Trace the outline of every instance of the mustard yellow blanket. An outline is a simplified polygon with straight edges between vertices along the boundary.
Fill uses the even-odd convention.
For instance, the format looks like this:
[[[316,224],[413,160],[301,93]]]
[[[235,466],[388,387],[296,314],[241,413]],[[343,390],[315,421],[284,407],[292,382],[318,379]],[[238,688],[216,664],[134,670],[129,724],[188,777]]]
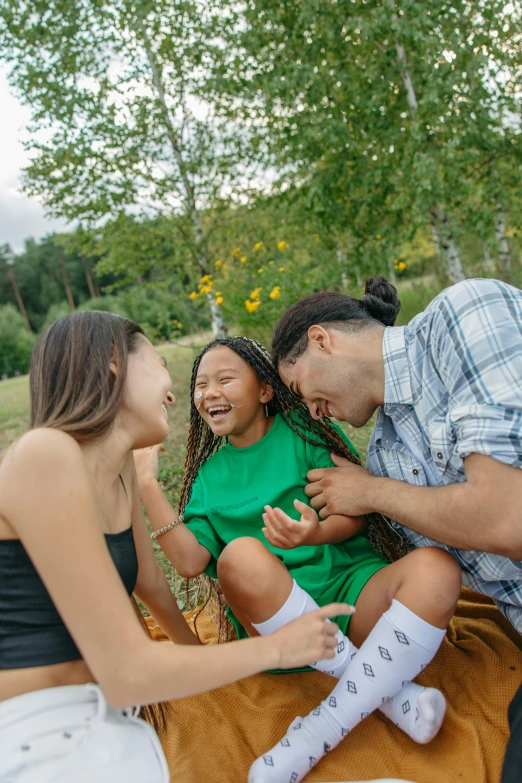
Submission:
[[[378,712],[361,724],[307,776],[306,781],[355,781],[386,777],[401,778],[420,783],[499,783],[508,730],[507,707],[522,679],[522,639],[487,598],[465,589],[444,643],[433,662],[417,681],[440,689],[447,699],[448,708],[444,724],[438,736],[427,746],[418,746]],[[167,728],[160,735],[174,783],[246,783],[248,770],[255,758],[268,750],[284,733],[293,717],[307,713],[323,699],[333,686],[332,678],[318,672],[282,675],[260,674],[208,693],[167,703]],[[217,643],[217,631],[210,618],[205,614],[198,619],[198,631],[207,644]],[[154,639],[165,638],[150,617],[147,622]]]

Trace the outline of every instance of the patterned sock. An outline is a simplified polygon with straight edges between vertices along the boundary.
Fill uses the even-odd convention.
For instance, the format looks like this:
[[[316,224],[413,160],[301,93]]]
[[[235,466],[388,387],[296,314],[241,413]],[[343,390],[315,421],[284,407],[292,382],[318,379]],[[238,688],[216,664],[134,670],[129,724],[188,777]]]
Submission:
[[[251,624],[261,636],[270,635],[293,620],[307,613],[320,608],[312,597],[297,584],[294,579],[292,590],[287,600],[277,613],[263,623]],[[350,660],[351,650],[351,643],[340,630],[336,635],[338,644],[334,659],[325,659],[312,663],[312,667],[339,679]]]
[[[423,688],[413,683],[405,684],[407,689],[404,693],[401,691],[379,707],[380,711],[416,742],[423,744],[427,743],[438,733],[444,717],[446,705],[444,697],[438,690],[431,688]],[[292,590],[287,600],[277,613],[263,623],[252,624],[261,636],[269,635],[298,617],[320,608],[314,599],[294,581]],[[341,631],[337,634],[338,646],[335,658],[314,662],[311,666],[338,679],[341,677],[348,664],[358,650]],[[409,709],[402,706],[408,701]]]
[[[390,608],[378,621],[356,655],[347,666],[343,675],[329,696],[304,719],[296,718],[283,739],[266,754],[255,761],[250,770],[248,783],[298,783],[330,749],[334,747],[362,720],[401,690],[404,682],[409,682],[432,660],[446,632],[429,624],[398,601],[394,599]],[[411,706],[407,699],[402,708],[406,712],[410,712]]]

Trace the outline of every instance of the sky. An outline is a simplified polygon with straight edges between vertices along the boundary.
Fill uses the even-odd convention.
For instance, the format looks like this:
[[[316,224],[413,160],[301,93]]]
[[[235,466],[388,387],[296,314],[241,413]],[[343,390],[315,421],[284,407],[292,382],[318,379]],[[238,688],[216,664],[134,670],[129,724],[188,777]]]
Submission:
[[[22,167],[28,163],[29,157],[22,145],[22,139],[27,137],[26,125],[30,117],[29,109],[16,98],[7,81],[7,70],[0,66],[0,114],[2,118],[0,125],[0,245],[8,243],[17,251],[23,250],[24,240],[30,237],[38,239],[55,230],[59,231],[66,228],[65,221],[47,217],[43,205],[38,199],[25,196],[21,191],[21,181]]]

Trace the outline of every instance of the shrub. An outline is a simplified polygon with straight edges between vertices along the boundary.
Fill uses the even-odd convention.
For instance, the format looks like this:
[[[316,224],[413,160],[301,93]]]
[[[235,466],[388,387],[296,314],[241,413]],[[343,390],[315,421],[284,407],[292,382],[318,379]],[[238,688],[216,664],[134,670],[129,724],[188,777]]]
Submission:
[[[11,377],[17,371],[23,374],[28,372],[32,352],[35,342],[35,337],[28,332],[24,319],[12,304],[8,304],[0,307],[0,376],[6,374]]]

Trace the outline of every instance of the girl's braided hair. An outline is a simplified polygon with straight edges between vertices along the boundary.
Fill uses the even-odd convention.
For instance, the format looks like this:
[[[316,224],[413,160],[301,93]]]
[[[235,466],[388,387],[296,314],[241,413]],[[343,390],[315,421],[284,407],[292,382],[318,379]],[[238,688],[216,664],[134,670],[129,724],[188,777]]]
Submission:
[[[354,464],[361,465],[360,460],[353,454],[327,418],[313,419],[306,404],[284,385],[267,350],[257,341],[244,337],[217,339],[208,344],[194,362],[191,380],[191,402],[190,425],[185,465],[180,494],[179,511],[181,516],[190,499],[193,483],[201,467],[226,441],[225,437],[215,435],[199,413],[194,401],[196,379],[202,358],[209,351],[218,346],[228,346],[243,359],[256,373],[260,379],[272,387],[274,394],[267,411],[269,415],[280,413],[287,425],[304,440],[314,445],[319,445],[310,435],[315,435],[325,449],[347,459]],[[379,514],[373,513],[368,515],[370,541],[378,553],[386,560],[393,561],[405,555],[407,550],[401,536],[395,532],[386,518]]]

